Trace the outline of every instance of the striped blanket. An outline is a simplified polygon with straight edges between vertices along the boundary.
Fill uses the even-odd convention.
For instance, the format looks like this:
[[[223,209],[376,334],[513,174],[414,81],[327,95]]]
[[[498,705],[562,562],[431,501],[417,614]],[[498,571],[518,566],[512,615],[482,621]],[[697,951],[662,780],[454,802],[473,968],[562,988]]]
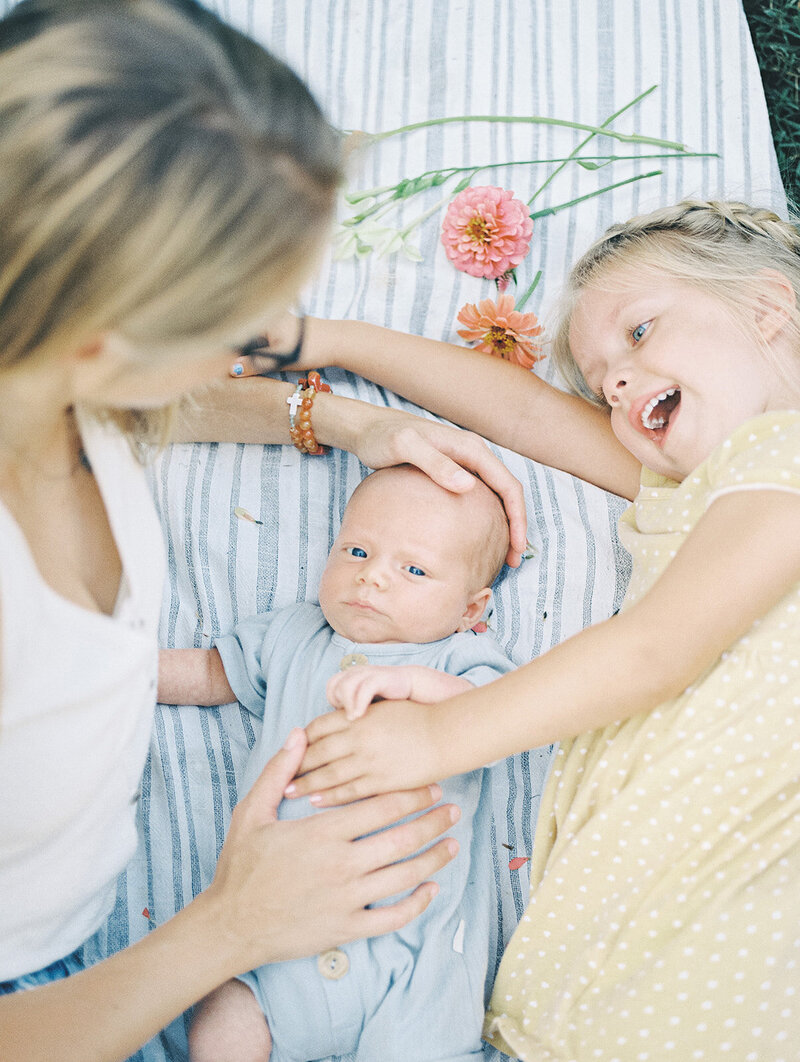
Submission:
[[[613,128],[679,142],[717,157],[622,160],[599,170],[570,164],[542,191],[535,207],[550,208],[651,170],[660,172],[536,221],[531,254],[519,269],[519,291],[542,269],[542,279],[529,306],[545,320],[570,262],[611,222],[688,195],[744,198],[785,209],[762,91],[740,0],[401,0],[218,0],[219,13],[263,41],[307,79],[333,121],[343,129],[386,130],[434,117],[465,115],[541,115],[597,126],[654,84],[655,90],[613,122]],[[246,615],[312,597],[348,495],[365,471],[350,454],[305,459],[291,448],[226,445],[172,446],[152,471],[152,487],[162,518],[170,562],[161,626],[163,646],[202,646]],[[235,705],[219,708],[159,707],[142,789],[139,854],[123,876],[106,936],[109,951],[136,940],[188,902],[210,880],[256,725],[247,712]],[[615,535],[621,500],[506,451],[496,451],[525,485],[533,557],[500,580],[491,624],[512,658],[521,664],[619,606],[629,567]],[[461,305],[493,295],[492,284],[455,272],[439,243],[440,214],[435,213],[411,235],[423,258],[416,263],[401,255],[326,261],[302,302],[307,313],[333,317],[351,316],[437,338],[456,340],[456,315]],[[587,132],[540,124],[475,123],[432,126],[372,145],[353,159],[350,190],[382,186],[435,168],[530,160],[530,164],[482,172],[473,183],[500,184],[527,200],[556,166],[532,161],[567,156]],[[509,860],[529,855],[540,793],[551,750],[538,748],[494,767],[494,851],[495,909],[490,978],[527,899],[526,865],[511,870]],[[139,1062],[186,1059],[186,1021],[181,1018],[135,1056]],[[326,373],[335,392],[401,408],[410,404],[344,372]],[[660,149],[600,137],[584,147],[583,155],[657,154]],[[397,221],[403,226],[436,202],[442,190],[432,189],[404,205]],[[262,524],[236,517],[236,508],[244,508]],[[547,359],[537,369],[550,377]]]

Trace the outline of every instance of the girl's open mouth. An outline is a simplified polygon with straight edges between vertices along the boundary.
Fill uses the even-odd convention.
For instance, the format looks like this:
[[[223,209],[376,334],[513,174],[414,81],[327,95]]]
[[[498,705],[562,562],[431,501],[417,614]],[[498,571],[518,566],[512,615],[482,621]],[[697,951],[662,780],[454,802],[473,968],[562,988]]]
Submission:
[[[661,392],[649,399],[642,409],[637,418],[639,422],[636,427],[641,430],[653,441],[658,444],[662,443],[668,431],[672,419],[680,405],[681,393],[679,388],[674,387]]]

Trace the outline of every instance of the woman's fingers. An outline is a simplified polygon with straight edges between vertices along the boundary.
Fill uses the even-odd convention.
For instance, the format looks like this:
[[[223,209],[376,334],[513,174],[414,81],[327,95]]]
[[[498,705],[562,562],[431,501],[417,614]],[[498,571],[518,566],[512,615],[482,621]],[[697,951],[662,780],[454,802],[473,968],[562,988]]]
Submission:
[[[398,431],[395,442],[399,458],[417,466],[441,486],[456,493],[462,493],[473,488],[476,475],[499,496],[503,504],[509,524],[510,544],[507,563],[512,566],[517,566],[526,547],[527,531],[527,519],[522,485],[492,452],[481,438],[473,433],[421,419],[418,424],[405,426]]]
[[[256,821],[262,824],[277,821],[277,808],[283,798],[286,787],[299,769],[307,747],[306,731],[296,727],[290,733],[283,748],[268,762],[244,799],[237,806],[238,818],[241,819],[245,814],[252,815]]]
[[[416,881],[409,880],[405,887],[409,887],[431,872],[424,862],[417,863],[407,858],[430,843],[460,819],[460,810],[456,805],[446,804],[437,806],[410,821],[402,822],[383,832],[377,832],[374,826],[369,834],[357,835],[356,847],[361,858],[376,871],[402,861],[415,865]],[[356,810],[400,795],[393,793],[371,798],[354,805],[324,813],[332,816],[346,810],[352,816]],[[369,816],[380,818],[385,811],[377,807]]]
[[[439,887],[435,882],[427,881],[416,888],[412,894],[390,905],[366,908],[357,912],[353,918],[354,937],[363,938],[372,937],[398,931],[423,912],[439,892]],[[444,865],[453,857],[449,853]],[[444,842],[436,848],[443,848]]]

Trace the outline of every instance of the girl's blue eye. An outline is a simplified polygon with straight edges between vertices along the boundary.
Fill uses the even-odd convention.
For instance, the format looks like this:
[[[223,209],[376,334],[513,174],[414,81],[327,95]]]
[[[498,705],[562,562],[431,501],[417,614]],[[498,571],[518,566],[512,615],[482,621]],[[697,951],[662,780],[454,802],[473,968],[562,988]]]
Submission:
[[[637,343],[642,339],[646,331],[649,326],[650,322],[644,322],[635,327],[631,332],[631,336],[634,342]]]
[[[366,559],[367,555],[366,551],[363,548],[354,546],[355,547],[348,547],[347,551],[350,555],[359,559]]]
[[[408,569],[409,573],[416,576],[424,577],[426,576],[426,572],[418,567],[409,564]]]

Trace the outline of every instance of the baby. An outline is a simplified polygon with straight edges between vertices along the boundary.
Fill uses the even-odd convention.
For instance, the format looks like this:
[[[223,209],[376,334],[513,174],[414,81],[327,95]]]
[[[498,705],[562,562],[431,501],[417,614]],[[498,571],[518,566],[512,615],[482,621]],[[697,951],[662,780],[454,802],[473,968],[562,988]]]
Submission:
[[[301,603],[244,621],[210,650],[163,650],[160,659],[159,698],[163,703],[218,704],[236,700],[267,722],[252,752],[242,789],[245,793],[292,726],[304,726],[334,705],[354,717],[365,712],[373,698],[405,699],[433,703],[489,681],[513,668],[490,635],[470,630],[482,617],[508,549],[508,528],[501,502],[481,481],[464,496],[448,492],[408,465],[372,473],[353,491],[319,585],[319,605]],[[456,1062],[480,1058],[490,911],[489,876],[491,870],[488,772],[479,769],[443,783],[444,799],[461,807],[461,817],[453,832],[463,849],[459,857],[438,875],[438,898],[420,918],[396,933],[329,950],[318,957],[262,967],[220,987],[198,1006],[189,1035],[191,1062],[295,1062],[351,1053],[364,1062]],[[307,800],[284,800],[280,818],[309,814]]]

